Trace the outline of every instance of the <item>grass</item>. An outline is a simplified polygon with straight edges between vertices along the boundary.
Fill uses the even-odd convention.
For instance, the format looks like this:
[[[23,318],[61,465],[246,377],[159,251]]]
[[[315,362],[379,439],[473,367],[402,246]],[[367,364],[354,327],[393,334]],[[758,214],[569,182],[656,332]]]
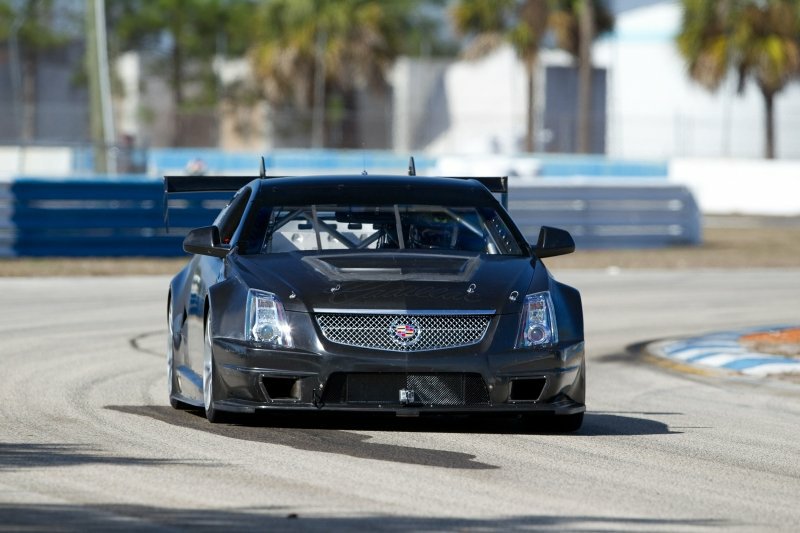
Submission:
[[[64,276],[121,276],[144,275],[161,275],[177,273],[188,260],[188,257],[163,259],[158,258],[20,258],[0,259],[0,277],[41,277]]]
[[[800,268],[800,217],[706,217],[703,244],[696,246],[626,250],[579,250],[574,254],[546,259],[547,264],[557,268],[594,269],[612,268],[631,269],[686,269],[709,268],[736,269],[759,268]],[[0,277],[155,275],[174,274],[187,262],[188,256],[177,258],[162,259],[152,258],[22,258],[0,259]]]
[[[703,244],[699,246],[675,247],[652,249],[622,250],[589,250],[548,260],[548,264],[562,268],[606,268],[639,269],[643,268],[674,269],[720,268],[725,269],[760,268],[800,268],[800,227],[766,227],[762,228],[705,228]]]

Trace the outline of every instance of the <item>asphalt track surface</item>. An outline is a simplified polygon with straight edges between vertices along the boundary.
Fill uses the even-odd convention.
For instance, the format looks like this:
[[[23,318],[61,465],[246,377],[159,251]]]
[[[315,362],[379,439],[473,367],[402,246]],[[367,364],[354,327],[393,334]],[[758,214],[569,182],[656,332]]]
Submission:
[[[116,278],[0,279],[0,530],[297,530],[428,531],[561,530],[711,531],[796,530],[800,521],[800,385],[780,381],[695,374],[660,367],[626,352],[629,345],[659,338],[705,333],[716,330],[800,321],[800,270],[635,272],[559,271],[554,260],[555,274],[583,292],[587,327],[589,408],[582,431],[573,435],[548,435],[513,419],[416,419],[341,417],[253,417],[232,425],[209,425],[200,413],[171,410],[165,394],[165,277]]]

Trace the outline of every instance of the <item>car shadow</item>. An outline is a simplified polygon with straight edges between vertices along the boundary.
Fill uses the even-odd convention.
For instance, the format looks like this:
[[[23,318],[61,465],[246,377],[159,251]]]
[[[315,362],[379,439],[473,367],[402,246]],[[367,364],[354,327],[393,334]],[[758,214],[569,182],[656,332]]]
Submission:
[[[456,469],[495,469],[499,467],[477,461],[474,455],[460,452],[412,447],[375,442],[371,436],[346,430],[367,430],[377,428],[369,425],[338,424],[319,416],[319,413],[298,413],[273,417],[255,416],[235,416],[226,424],[211,424],[205,418],[202,411],[179,411],[167,406],[152,406],[106,406],[110,410],[147,417],[176,426],[241,440],[288,446],[296,449],[329,453],[360,458]]]
[[[230,415],[226,424],[211,424],[206,421],[203,411],[192,409],[182,411],[166,406],[105,406],[108,409],[151,417],[165,422],[201,430],[217,427],[305,429],[371,431],[456,433],[475,434],[513,434],[548,435],[554,432],[547,426],[547,417],[524,418],[517,416],[500,416],[496,414],[446,415],[425,415],[417,417],[399,417],[392,414],[325,412],[294,412],[274,411],[243,415]],[[611,412],[586,412],[581,430],[563,436],[626,435],[653,435],[678,433],[670,430],[667,424],[646,417],[653,415],[679,415],[683,413]]]
[[[304,450],[331,453],[361,458],[458,469],[494,469],[498,466],[477,461],[474,455],[452,451],[405,446],[375,442],[372,436],[363,434],[364,431],[434,433],[534,435],[549,435],[533,423],[515,417],[461,416],[441,416],[410,418],[342,413],[264,413],[231,417],[228,424],[210,424],[199,410],[180,411],[167,406],[112,406],[105,407],[117,412],[147,417],[172,425],[236,439],[282,445]],[[657,435],[674,433],[663,423],[638,416],[628,416],[609,413],[587,413],[582,429],[570,435],[551,435],[555,438],[576,438],[601,435]]]
[[[151,459],[108,455],[100,450],[83,445],[63,443],[36,443],[21,442],[17,443],[0,443],[0,472],[6,470],[16,470],[25,468],[64,467],[102,464],[113,465],[160,466],[171,464],[187,464],[186,462],[163,459]]]
[[[619,412],[589,412],[585,415],[583,427],[576,435],[593,436],[613,436],[658,435],[679,434],[683,432],[671,430],[669,424],[646,417],[653,416],[669,416],[680,415],[684,413],[652,412],[625,413]]]
[[[54,504],[0,503],[0,516],[6,529],[13,531],[116,531],[151,529],[189,530],[198,532],[226,530],[231,531],[375,531],[397,532],[418,531],[480,531],[484,532],[515,531],[552,531],[575,530],[584,531],[613,530],[675,530],[709,528],[729,529],[736,526],[736,522],[709,518],[652,518],[644,516],[617,516],[581,514],[567,515],[535,514],[487,518],[471,518],[369,514],[362,516],[301,515],[295,507],[269,505],[237,509],[179,508],[124,504]]]

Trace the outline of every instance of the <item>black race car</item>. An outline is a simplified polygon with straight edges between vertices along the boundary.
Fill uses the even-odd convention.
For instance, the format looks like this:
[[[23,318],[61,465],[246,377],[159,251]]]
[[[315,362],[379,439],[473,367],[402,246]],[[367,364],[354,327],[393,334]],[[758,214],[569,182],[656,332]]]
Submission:
[[[360,175],[293,177],[166,177],[166,192],[239,190],[211,226],[190,230],[182,245],[194,257],[171,281],[168,299],[168,381],[171,406],[204,408],[208,420],[215,423],[231,412],[252,413],[258,410],[384,411],[413,416],[428,413],[480,413],[541,414],[556,430],[571,431],[580,427],[585,409],[585,370],[582,307],[579,292],[554,280],[540,259],[574,251],[574,241],[566,231],[542,226],[536,246],[528,244],[493,192],[506,192],[506,179]]]

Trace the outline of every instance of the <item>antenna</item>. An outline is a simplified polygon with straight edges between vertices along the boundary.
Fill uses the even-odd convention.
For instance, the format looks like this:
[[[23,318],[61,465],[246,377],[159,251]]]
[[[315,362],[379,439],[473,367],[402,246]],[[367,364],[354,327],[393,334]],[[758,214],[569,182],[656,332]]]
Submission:
[[[266,167],[265,160],[264,156],[261,156],[260,169],[260,177],[265,179],[266,175]]]
[[[414,158],[412,155],[409,159],[408,170],[408,175],[411,176],[416,176],[416,171]]]

